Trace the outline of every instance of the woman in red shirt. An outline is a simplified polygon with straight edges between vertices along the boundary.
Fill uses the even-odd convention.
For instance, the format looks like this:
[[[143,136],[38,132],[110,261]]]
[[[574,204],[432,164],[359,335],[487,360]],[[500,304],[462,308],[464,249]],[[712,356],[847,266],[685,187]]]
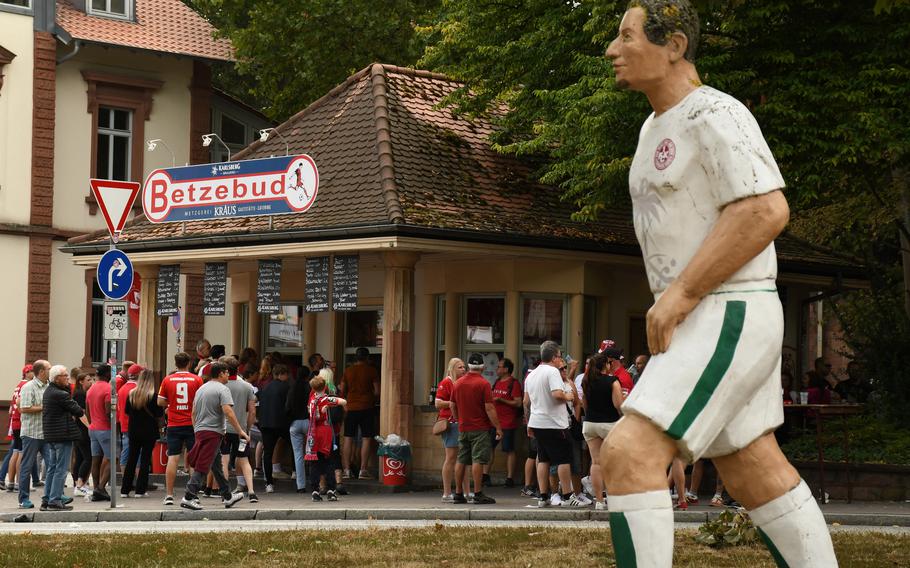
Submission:
[[[452,491],[452,484],[454,477],[454,470],[458,449],[458,431],[457,422],[452,418],[451,403],[455,382],[466,373],[465,363],[460,358],[452,358],[448,364],[445,378],[439,384],[436,391],[435,406],[439,411],[437,420],[448,420],[448,428],[441,434],[445,452],[445,458],[442,468],[443,490],[442,502],[452,503],[454,498]],[[465,484],[467,487],[467,475]],[[463,494],[467,495],[467,489]]]

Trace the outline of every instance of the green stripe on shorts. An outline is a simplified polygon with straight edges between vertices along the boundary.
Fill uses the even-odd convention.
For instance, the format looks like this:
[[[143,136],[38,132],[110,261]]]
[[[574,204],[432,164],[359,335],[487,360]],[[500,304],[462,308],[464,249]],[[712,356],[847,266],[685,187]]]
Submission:
[[[758,532],[762,540],[766,545],[775,561],[778,568],[789,568],[789,566],[777,548],[765,532],[758,528]]]
[[[616,564],[617,568],[637,568],[637,564],[632,536],[629,525],[627,520],[622,512],[612,512],[609,514],[611,534],[616,558]]]
[[[681,439],[708,402],[725,374],[729,368],[743,328],[746,306],[745,301],[727,301],[726,308],[722,326],[715,350],[691,393],[677,416],[667,430],[667,435],[676,440]]]

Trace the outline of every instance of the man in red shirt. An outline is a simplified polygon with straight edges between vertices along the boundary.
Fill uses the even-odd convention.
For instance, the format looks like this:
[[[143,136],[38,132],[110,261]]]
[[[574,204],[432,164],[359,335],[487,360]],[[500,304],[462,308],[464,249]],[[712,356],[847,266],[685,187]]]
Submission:
[[[26,364],[22,370],[22,378],[17,385],[10,400],[10,427],[12,438],[12,442],[9,453],[9,461],[7,462],[9,481],[8,483],[5,474],[0,481],[0,487],[9,491],[15,490],[18,477],[18,468],[21,456],[22,446],[22,442],[20,434],[21,426],[21,413],[18,406],[19,398],[19,394],[23,386],[34,377],[33,364]],[[33,477],[37,480],[37,475]]]
[[[514,472],[516,463],[515,442],[515,433],[520,421],[523,396],[523,390],[520,382],[512,376],[514,365],[510,359],[505,358],[500,360],[497,369],[497,380],[492,389],[492,394],[494,405],[503,433],[501,441],[502,445],[502,451],[506,454],[507,472],[505,487],[514,487]],[[490,464],[485,464],[483,480],[484,484],[490,485],[489,470],[494,457],[491,453]],[[492,440],[492,448],[494,451],[500,440]]]
[[[173,357],[177,371],[165,377],[161,384],[158,395],[158,405],[167,409],[167,431],[166,429],[168,461],[166,469],[166,496],[163,501],[164,505],[174,505],[173,493],[179,459],[184,448],[188,451],[192,449],[195,439],[192,414],[193,404],[196,392],[203,383],[202,379],[189,371],[191,360],[190,354],[179,352]]]
[[[493,504],[496,500],[482,493],[483,464],[489,464],[492,451],[490,430],[495,428],[495,439],[501,439],[503,434],[493,402],[491,386],[481,373],[485,366],[482,355],[475,353],[468,358],[468,373],[456,382],[451,403],[452,415],[458,420],[459,434],[459,452],[455,470],[457,490],[461,490],[464,484],[466,466],[470,466],[474,485],[474,493],[470,502],[474,504]],[[453,499],[453,503],[467,503],[464,493],[456,493]]]
[[[619,381],[624,399],[629,395],[634,386],[634,382],[631,376],[622,364],[623,350],[616,347],[614,340],[603,340],[597,353],[602,353],[607,356],[609,373]]]
[[[110,464],[113,457],[110,453],[111,435],[111,420],[110,416],[112,395],[111,390],[111,366],[103,364],[98,367],[97,382],[93,384],[86,394],[86,409],[90,419],[89,434],[91,444],[92,462],[91,470],[94,487],[91,497],[91,501],[110,501],[110,496],[104,487],[110,478]]]
[[[126,403],[128,395],[136,386],[139,373],[145,368],[137,364],[132,364],[126,371],[127,380],[117,390],[117,418],[121,433],[121,444],[120,465],[121,469],[126,463],[129,453],[129,417],[126,412]]]

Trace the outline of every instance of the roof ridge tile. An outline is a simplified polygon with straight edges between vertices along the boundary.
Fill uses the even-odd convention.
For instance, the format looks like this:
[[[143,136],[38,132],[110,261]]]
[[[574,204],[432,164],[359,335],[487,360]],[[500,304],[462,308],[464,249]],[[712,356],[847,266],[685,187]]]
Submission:
[[[374,106],[374,126],[376,131],[377,149],[379,161],[381,190],[387,208],[390,222],[399,224],[405,221],[395,179],[394,161],[391,138],[391,123],[389,119],[388,88],[385,78],[386,66],[378,63],[371,66],[371,81]]]

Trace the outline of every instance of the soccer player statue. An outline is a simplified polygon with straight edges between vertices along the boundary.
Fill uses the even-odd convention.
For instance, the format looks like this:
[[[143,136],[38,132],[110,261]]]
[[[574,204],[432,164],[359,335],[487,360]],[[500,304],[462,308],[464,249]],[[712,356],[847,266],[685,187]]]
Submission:
[[[776,291],[776,259],[773,241],[788,222],[789,208],[782,192],[784,182],[756,121],[746,107],[728,95],[701,84],[693,61],[699,33],[698,15],[686,0],[633,0],[605,54],[612,61],[617,86],[645,93],[654,111],[643,124],[629,176],[635,226],[655,303],[647,313],[647,339],[653,357],[623,407],[624,417],[607,437],[601,456],[606,478],[612,535],[618,567],[671,567],[673,548],[673,511],[666,480],[666,469],[676,455],[691,462],[701,457],[712,458],[730,494],[747,508],[779,567],[832,567],[837,565],[828,529],[812,493],[778,447],[772,432],[784,421],[780,393],[780,369],[783,328],[782,308]]]

